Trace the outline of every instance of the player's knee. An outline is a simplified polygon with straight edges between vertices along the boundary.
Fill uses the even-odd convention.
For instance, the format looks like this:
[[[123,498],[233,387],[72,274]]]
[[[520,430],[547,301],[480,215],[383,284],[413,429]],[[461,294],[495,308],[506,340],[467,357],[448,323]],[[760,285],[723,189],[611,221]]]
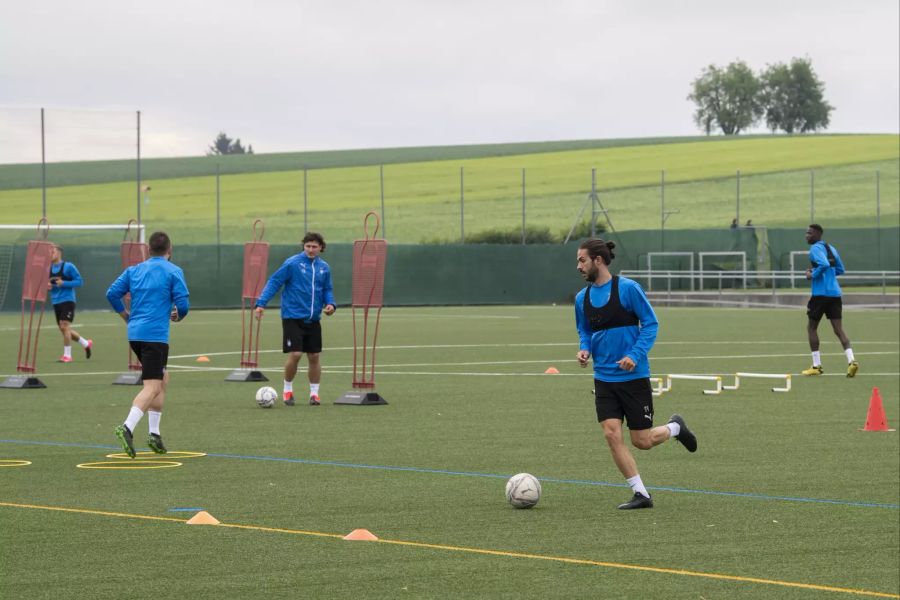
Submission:
[[[634,447],[643,450],[647,450],[653,447],[652,440],[647,436],[633,436],[632,439],[632,443]]]
[[[622,443],[621,431],[617,429],[604,427],[603,431],[604,437],[607,442],[610,446],[614,446]]]

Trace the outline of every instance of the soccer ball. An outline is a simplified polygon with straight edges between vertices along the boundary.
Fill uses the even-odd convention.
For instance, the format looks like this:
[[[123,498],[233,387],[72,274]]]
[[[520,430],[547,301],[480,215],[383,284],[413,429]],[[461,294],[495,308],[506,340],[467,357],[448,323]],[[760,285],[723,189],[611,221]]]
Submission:
[[[513,507],[518,508],[531,508],[537,504],[541,495],[541,485],[538,479],[532,475],[527,473],[519,473],[509,479],[506,486],[506,498]]]
[[[278,397],[278,393],[274,388],[266,386],[267,387],[260,387],[256,393],[256,401],[259,406],[263,408],[273,408]]]

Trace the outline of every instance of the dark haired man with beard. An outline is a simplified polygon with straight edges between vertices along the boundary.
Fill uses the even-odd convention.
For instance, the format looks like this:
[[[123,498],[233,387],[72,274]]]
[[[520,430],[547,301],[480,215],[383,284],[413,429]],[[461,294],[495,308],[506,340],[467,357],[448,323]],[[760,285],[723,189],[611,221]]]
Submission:
[[[697,448],[697,440],[680,415],[674,413],[665,426],[653,427],[653,403],[648,354],[656,339],[658,321],[641,287],[632,280],[612,275],[609,270],[616,244],[598,239],[589,239],[580,244],[577,256],[577,268],[589,285],[575,296],[576,324],[580,342],[577,360],[583,368],[593,358],[596,413],[615,463],[634,493],[631,500],[617,507],[621,509],[652,508],[653,502],[639,475],[636,462],[624,441],[622,425],[627,421],[632,444],[637,448],[647,450],[673,437],[693,453]]]

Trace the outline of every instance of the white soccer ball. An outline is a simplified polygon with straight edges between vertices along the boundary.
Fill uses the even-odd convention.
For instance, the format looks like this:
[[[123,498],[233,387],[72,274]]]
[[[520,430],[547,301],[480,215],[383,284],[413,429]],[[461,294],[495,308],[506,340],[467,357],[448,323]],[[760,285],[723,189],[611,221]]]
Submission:
[[[537,504],[541,495],[541,485],[538,479],[529,473],[519,473],[509,479],[506,486],[506,498],[513,507],[518,508],[531,508]]]
[[[272,408],[278,398],[278,393],[274,388],[266,386],[267,387],[260,387],[256,393],[256,401],[259,406],[263,408]]]

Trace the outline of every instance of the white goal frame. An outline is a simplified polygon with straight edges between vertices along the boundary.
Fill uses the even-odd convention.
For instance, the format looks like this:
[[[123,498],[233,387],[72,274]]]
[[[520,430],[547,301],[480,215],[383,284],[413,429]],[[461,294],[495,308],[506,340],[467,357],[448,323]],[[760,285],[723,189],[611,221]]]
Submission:
[[[743,288],[747,290],[747,255],[746,251],[705,251],[703,252],[698,252],[700,277],[699,284],[699,290],[703,292],[704,286],[704,281],[706,273],[704,269],[704,257],[721,256],[737,256],[741,258],[742,266],[741,270],[742,276]]]
[[[690,291],[694,291],[694,278],[695,274],[694,267],[694,252],[647,252],[647,269],[649,273],[648,280],[648,291],[652,291],[652,283],[653,275],[652,260],[654,256],[665,257],[686,256],[690,258],[688,275],[690,282]],[[684,273],[684,270],[679,270],[678,273]],[[671,268],[664,271],[674,271]]]
[[[791,288],[796,288],[794,274],[796,270],[795,265],[795,256],[802,255],[808,258],[809,254],[809,250],[805,250],[801,251],[791,251],[789,254],[789,266],[791,274],[790,280],[791,284]]]

